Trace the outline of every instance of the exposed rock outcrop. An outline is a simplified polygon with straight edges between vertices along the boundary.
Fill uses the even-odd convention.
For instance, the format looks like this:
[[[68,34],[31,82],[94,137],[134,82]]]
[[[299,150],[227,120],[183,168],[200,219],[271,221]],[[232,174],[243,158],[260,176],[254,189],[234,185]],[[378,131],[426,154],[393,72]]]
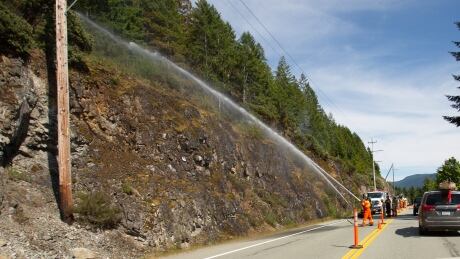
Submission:
[[[248,136],[243,126],[233,124],[200,107],[175,90],[135,79],[95,62],[89,62],[90,74],[71,72],[71,125],[73,188],[75,194],[99,191],[105,193],[120,210],[121,220],[116,229],[100,231],[79,220],[79,214],[75,226],[68,226],[60,222],[53,191],[56,187],[56,108],[52,88],[48,83],[42,55],[36,54],[27,65],[19,59],[0,57],[0,120],[1,184],[9,188],[0,188],[0,238],[10,245],[0,248],[0,253],[19,253],[26,257],[34,252],[45,257],[67,256],[73,247],[84,247],[101,256],[109,254],[113,257],[127,257],[140,255],[150,250],[161,251],[173,248],[187,248],[191,245],[211,243],[254,231],[270,229],[286,224],[301,223],[327,215],[323,186],[269,141]],[[336,199],[331,199],[328,206],[340,206]],[[114,77],[119,78],[114,85]],[[19,224],[23,230],[17,231]],[[19,248],[22,243],[26,248]]]

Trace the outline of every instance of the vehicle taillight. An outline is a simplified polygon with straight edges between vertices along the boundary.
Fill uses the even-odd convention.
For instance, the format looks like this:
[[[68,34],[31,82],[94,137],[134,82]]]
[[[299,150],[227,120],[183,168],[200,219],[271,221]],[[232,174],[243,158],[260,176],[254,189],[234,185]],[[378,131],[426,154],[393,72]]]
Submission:
[[[435,210],[435,206],[433,205],[428,205],[424,204],[423,206],[422,204],[422,211],[426,212],[429,211],[433,211]],[[460,207],[456,207],[459,209],[460,209]]]

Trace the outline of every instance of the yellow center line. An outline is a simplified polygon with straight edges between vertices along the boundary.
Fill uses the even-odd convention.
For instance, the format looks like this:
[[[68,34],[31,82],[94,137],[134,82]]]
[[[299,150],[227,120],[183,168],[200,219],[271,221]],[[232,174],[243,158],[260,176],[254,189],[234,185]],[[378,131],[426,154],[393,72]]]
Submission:
[[[369,239],[376,234],[379,230],[376,228],[367,235],[359,244],[360,245],[361,245],[365,244],[368,240]],[[352,256],[360,250],[357,249],[351,249],[341,258],[343,259],[347,259],[352,257],[350,256]]]
[[[354,259],[359,257],[364,251],[383,231],[394,219],[389,219],[391,220],[387,220],[385,226],[384,224],[381,230],[377,229],[374,230],[365,237],[365,238],[358,244],[363,246],[363,248],[359,249],[352,249],[345,254],[342,258],[343,259]]]

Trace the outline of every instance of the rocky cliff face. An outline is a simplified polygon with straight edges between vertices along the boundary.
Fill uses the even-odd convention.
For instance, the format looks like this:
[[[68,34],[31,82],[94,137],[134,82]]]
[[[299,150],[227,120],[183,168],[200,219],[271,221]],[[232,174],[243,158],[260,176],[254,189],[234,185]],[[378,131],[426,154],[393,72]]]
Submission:
[[[313,219],[326,216],[340,205],[334,196],[325,194],[325,186],[288,157],[269,140],[247,125],[234,125],[212,110],[207,110],[176,90],[134,78],[98,61],[88,60],[89,72],[71,71],[71,124],[73,192],[77,198],[92,193],[103,193],[117,209],[119,216],[113,230],[101,230],[86,222],[81,213],[72,227],[60,222],[54,194],[57,178],[56,155],[56,111],[54,86],[48,82],[46,62],[42,54],[36,52],[26,65],[21,59],[0,57],[0,160],[2,164],[0,198],[0,242],[0,253],[28,256],[35,254],[46,256],[62,256],[70,254],[72,249],[79,246],[91,249],[102,255],[117,257],[137,256],[151,250],[160,251],[175,248],[186,248],[193,244],[207,244],[256,231],[278,228],[287,225],[300,224]],[[85,201],[76,198],[77,206]]]

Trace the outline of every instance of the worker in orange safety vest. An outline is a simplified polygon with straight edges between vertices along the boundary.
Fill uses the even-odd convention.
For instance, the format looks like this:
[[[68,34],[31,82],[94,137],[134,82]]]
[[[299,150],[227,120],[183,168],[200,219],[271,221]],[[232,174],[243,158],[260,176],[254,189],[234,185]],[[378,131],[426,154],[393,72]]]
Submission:
[[[361,203],[363,211],[363,217],[362,226],[366,226],[365,225],[367,218],[369,221],[369,225],[372,226],[373,224],[373,219],[371,211],[371,203],[369,198],[364,198]]]

